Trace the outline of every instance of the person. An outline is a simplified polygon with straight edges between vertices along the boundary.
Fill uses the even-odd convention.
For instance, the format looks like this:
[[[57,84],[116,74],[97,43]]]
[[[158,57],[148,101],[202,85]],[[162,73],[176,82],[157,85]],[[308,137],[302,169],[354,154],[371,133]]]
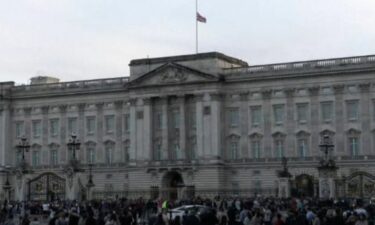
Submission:
[[[358,220],[355,222],[355,225],[368,225],[368,220],[367,222],[366,215],[364,213],[360,213],[359,216]]]
[[[115,214],[113,212],[109,217],[105,224],[106,225],[117,225],[117,218]]]
[[[93,216],[93,213],[89,213],[87,218],[85,222],[85,225],[96,225],[96,221]]]
[[[40,223],[37,217],[35,216],[30,224],[31,225],[40,225]]]
[[[166,224],[163,217],[162,213],[159,213],[157,219],[154,224],[155,225],[166,225]]]
[[[27,215],[26,212],[21,221],[21,225],[29,225],[30,223],[30,221],[28,217],[28,213]]]
[[[276,219],[274,222],[274,225],[285,225],[285,223],[282,219],[282,218],[281,214],[277,214]]]

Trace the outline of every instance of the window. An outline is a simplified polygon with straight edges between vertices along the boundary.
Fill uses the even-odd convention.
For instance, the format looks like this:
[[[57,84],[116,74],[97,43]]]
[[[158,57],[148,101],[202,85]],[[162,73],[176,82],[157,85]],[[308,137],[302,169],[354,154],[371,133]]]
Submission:
[[[162,144],[160,142],[156,142],[155,144],[154,153],[153,151],[153,156],[154,160],[161,160],[162,158]]]
[[[105,129],[106,133],[113,133],[114,131],[115,116],[113,115],[109,115],[105,116]]]
[[[87,162],[88,164],[92,164],[95,163],[96,159],[95,154],[95,148],[92,146],[91,146],[87,148]]]
[[[282,104],[278,104],[280,105],[275,105],[273,106],[274,114],[274,120],[277,126],[278,125],[279,125],[283,123],[284,119],[284,105]]]
[[[233,109],[229,109],[229,124],[231,127],[235,127],[239,126],[239,109],[237,108],[231,108]]]
[[[252,106],[250,110],[251,112],[251,125],[254,126],[259,126],[261,122],[261,106],[253,106],[253,108]]]
[[[17,166],[21,164],[20,163],[22,162],[22,153],[18,151],[16,153],[16,164]]]
[[[32,166],[39,166],[40,164],[40,151],[38,150],[34,150],[32,153]]]
[[[280,158],[284,157],[284,140],[282,139],[277,139],[275,142],[275,154],[276,158]]]
[[[332,119],[333,113],[333,103],[331,102],[322,102],[321,105],[321,111],[322,121],[324,122],[328,122],[332,121],[333,117]]]
[[[307,140],[306,138],[299,138],[297,141],[298,147],[297,145],[298,149],[298,156],[301,158],[303,158],[307,156],[308,149],[308,145]]]
[[[125,114],[124,117],[124,128],[125,132],[129,132],[130,130],[130,114]]]
[[[33,137],[36,138],[40,137],[41,135],[41,120],[34,120],[33,122],[32,120],[32,125]]]
[[[253,155],[254,160],[255,159],[259,159],[261,157],[260,154],[260,141],[258,140],[253,140],[251,143],[251,147]]]
[[[20,138],[25,134],[24,131],[24,122],[22,121],[18,121],[20,122],[16,122],[15,128],[16,134],[16,138]]]
[[[58,163],[58,153],[57,149],[52,149],[50,152],[50,165],[57,165]]]
[[[109,165],[110,164],[112,164],[113,160],[113,147],[111,146],[106,146],[105,149],[105,163]]]
[[[89,116],[91,117],[87,117],[86,120],[86,130],[88,135],[93,135],[95,132],[95,121],[96,121],[94,116]]]
[[[306,123],[308,119],[308,105],[307,103],[303,103],[301,104],[297,104],[297,121],[300,123]]]
[[[68,118],[68,133],[69,135],[75,133],[73,134],[77,134],[77,118]]]
[[[180,112],[178,110],[174,110],[173,112],[172,110],[172,124],[173,128],[178,129],[180,128]]]
[[[238,138],[232,138],[232,141],[231,139],[229,147],[230,153],[230,159],[234,160],[239,158],[239,143]]]
[[[358,156],[359,154],[359,142],[358,137],[349,137],[349,149],[351,156]]]
[[[58,135],[59,127],[59,120],[57,119],[51,119],[50,122],[50,136],[52,137],[56,137]]]
[[[346,102],[347,108],[347,119],[351,121],[357,120],[358,118],[358,112],[359,102],[356,100],[352,101],[348,101]]]

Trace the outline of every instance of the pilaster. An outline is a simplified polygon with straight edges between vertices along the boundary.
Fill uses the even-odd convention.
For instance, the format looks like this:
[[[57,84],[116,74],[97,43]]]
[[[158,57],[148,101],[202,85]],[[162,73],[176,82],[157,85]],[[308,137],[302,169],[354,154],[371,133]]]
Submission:
[[[343,94],[345,86],[345,85],[341,84],[337,84],[333,86],[334,90],[335,100],[335,109],[334,111],[336,131],[335,138],[336,136],[336,150],[338,155],[343,155],[345,150],[345,145],[343,144],[347,142],[346,141],[344,132],[344,125],[346,122],[344,116],[344,107]]]
[[[180,115],[180,126],[179,130],[180,134],[179,139],[180,137],[179,143],[180,141],[180,151],[181,149],[183,159],[187,159],[188,157],[187,153],[186,136],[186,121],[185,102],[185,95],[179,95],[178,98],[179,109]]]
[[[81,144],[84,144],[86,139],[85,126],[86,122],[85,121],[85,112],[86,104],[84,103],[79,103],[81,104],[77,104],[78,111],[77,126],[77,136],[81,142]],[[67,161],[68,163],[68,154],[67,147],[65,147],[66,150],[64,155],[66,163]],[[80,156],[85,155],[86,148],[82,148],[82,150],[78,153]],[[68,139],[69,137],[72,134],[68,134]],[[84,157],[81,157],[81,159],[84,159]],[[96,152],[98,151],[96,148]],[[67,139],[66,140],[67,142]]]
[[[130,99],[130,145],[129,160],[132,162],[134,162],[136,158],[137,144],[137,135],[136,137],[137,132],[136,119],[137,121],[136,115],[136,111],[137,99]]]
[[[143,115],[144,113],[143,122],[143,138],[142,136],[143,141],[143,145],[141,157],[140,159],[143,160],[150,160],[152,157],[152,110],[151,106],[152,100],[151,98],[143,98]]]
[[[122,115],[123,101],[115,101],[114,106],[115,104],[115,137],[116,141],[114,157],[114,162],[122,162],[123,159],[122,154],[124,147],[122,141],[122,133],[123,117]]]
[[[205,118],[205,124],[204,130],[205,128],[205,135],[210,136],[211,140],[211,143],[206,147],[211,146],[207,149],[209,150],[206,155],[212,158],[216,159],[220,157],[220,155],[222,144],[221,142],[222,138],[222,130],[223,130],[221,126],[222,122],[222,110],[223,94],[221,93],[213,93],[215,94],[210,94],[210,111],[211,111],[210,115],[204,115],[208,118]]]
[[[298,155],[296,150],[298,149],[295,146],[295,135],[294,131],[295,129],[294,110],[295,109],[294,104],[294,100],[295,88],[286,88],[288,89],[284,89],[284,90],[286,97],[286,123],[285,125],[287,134],[286,139],[286,147],[285,151],[287,157],[295,157]]]
[[[241,154],[242,158],[250,158],[251,155],[249,151],[249,140],[248,136],[249,122],[249,107],[248,100],[249,92],[244,92],[240,93],[240,117],[239,119],[240,123],[239,123],[241,131],[241,137],[240,142]]]
[[[204,156],[203,137],[203,120],[204,114],[203,110],[204,96],[203,94],[199,94],[197,95],[196,96],[196,131],[197,151],[197,158],[200,159]]]
[[[64,154],[61,154],[67,152],[66,139],[67,141],[67,105],[61,105],[59,106],[60,116],[60,125],[61,129],[59,133],[60,137],[60,145],[58,153],[58,164],[64,164],[64,162],[61,157]]]
[[[49,133],[49,119],[48,115],[50,107],[51,106],[43,106],[42,108],[41,106],[42,112],[42,136],[41,134],[42,142],[42,146],[44,146],[46,147],[42,147],[40,151],[41,151],[41,158],[40,163],[43,165],[47,165],[48,163],[48,150],[47,145],[48,147]]]
[[[359,153],[365,155],[370,155],[371,153],[371,124],[370,107],[371,103],[370,96],[370,90],[371,84],[369,83],[360,83],[359,86],[361,92],[360,107],[360,118],[362,130],[361,135],[362,135],[360,147],[363,150]]]
[[[103,118],[104,120],[104,115],[103,110],[104,104],[103,102],[99,102],[95,104],[96,108],[96,129],[94,133],[95,138],[96,136],[97,144],[97,152],[96,150],[97,161],[103,163],[105,162],[105,152],[103,140],[103,135],[104,137],[103,131],[104,123]],[[82,159],[84,155],[82,151],[80,151],[80,158]]]
[[[264,89],[266,90],[262,90],[263,105],[262,114],[263,112],[264,130],[264,157],[267,158],[272,157],[272,145],[273,143],[271,125],[272,127],[272,108],[270,99],[272,94],[272,90],[268,89]]]
[[[317,144],[314,143],[320,143],[320,137],[319,132],[320,122],[319,117],[320,113],[319,111],[320,107],[319,102],[319,92],[320,88],[319,86],[309,87],[310,103],[311,105],[310,108],[311,115],[310,113],[311,123],[311,139],[310,152],[310,156],[318,156],[319,154],[319,149]]]

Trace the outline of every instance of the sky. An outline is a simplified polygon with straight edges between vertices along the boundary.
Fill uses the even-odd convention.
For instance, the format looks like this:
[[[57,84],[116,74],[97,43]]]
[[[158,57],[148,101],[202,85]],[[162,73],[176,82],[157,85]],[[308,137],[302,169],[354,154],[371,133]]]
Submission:
[[[16,0],[2,0],[0,10],[0,81],[14,81],[18,84],[27,84],[32,76],[53,76],[65,81],[93,79],[128,76],[130,59],[157,57],[195,53],[195,0]],[[375,54],[375,0],[199,0],[199,13],[207,18],[207,24],[199,24],[199,52],[217,51],[246,61],[251,65]]]

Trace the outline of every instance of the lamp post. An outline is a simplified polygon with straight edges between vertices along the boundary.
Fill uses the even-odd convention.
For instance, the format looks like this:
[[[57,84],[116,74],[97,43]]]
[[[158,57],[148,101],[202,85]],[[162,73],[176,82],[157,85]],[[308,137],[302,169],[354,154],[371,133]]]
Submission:
[[[332,149],[335,147],[331,140],[329,135],[327,134],[325,134],[323,138],[322,142],[319,146],[324,155],[323,158],[320,163],[320,166],[325,167],[330,167],[334,168],[336,167],[335,162],[332,158],[331,159],[330,152],[334,150]]]
[[[95,185],[92,179],[93,177],[92,172],[92,168],[93,164],[90,163],[88,166],[89,166],[89,176],[88,181],[86,185],[88,193],[88,200],[91,200],[91,191],[90,193],[91,188],[95,186]]]
[[[8,197],[8,201],[10,201],[11,193],[10,191],[11,189],[12,188],[10,183],[9,180],[10,167],[8,164],[6,167],[5,165],[6,173],[6,181],[4,185],[3,186],[4,191],[7,193]]]
[[[27,140],[27,138],[23,136],[20,140],[16,147],[18,151],[18,152],[22,154],[22,159],[19,166],[22,172],[23,173],[27,173],[27,164],[25,158],[25,153],[28,152],[29,152],[31,146]]]
[[[70,159],[70,163],[73,168],[74,172],[78,172],[79,170],[79,163],[77,159],[76,158],[76,150],[77,152],[80,148],[81,143],[80,142],[77,138],[77,137],[78,136],[73,133],[67,144],[68,150],[72,152],[72,158]]]

